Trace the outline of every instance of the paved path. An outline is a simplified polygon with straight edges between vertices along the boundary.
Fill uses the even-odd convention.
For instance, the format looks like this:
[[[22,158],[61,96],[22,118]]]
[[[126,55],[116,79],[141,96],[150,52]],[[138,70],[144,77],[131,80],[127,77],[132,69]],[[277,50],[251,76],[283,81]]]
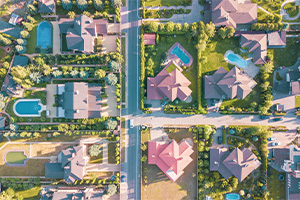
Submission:
[[[60,47],[61,46],[60,33],[58,23],[57,21],[53,21],[51,22],[53,26],[53,55],[60,54],[61,54]]]
[[[120,165],[110,164],[88,164],[86,168],[87,171],[90,172],[119,172],[121,170],[121,166]]]
[[[193,0],[192,2],[192,6],[182,7],[186,9],[191,9],[191,13],[187,14],[175,14],[170,18],[163,18],[147,19],[143,19],[143,21],[171,21],[175,23],[180,23],[182,24],[187,23],[192,24],[190,23],[196,22],[203,21],[203,15],[201,15],[201,11],[204,10],[204,6],[200,5],[198,1],[199,0]],[[173,7],[156,7],[156,11],[158,8],[159,10],[164,9],[170,9]],[[180,5],[179,7],[181,7]],[[147,8],[148,10],[148,7]]]
[[[299,18],[300,16],[300,10],[298,13],[295,17],[290,17],[289,15],[284,8],[284,7],[287,3],[291,3],[294,2],[296,3],[294,4],[299,6],[300,4],[299,0],[287,0],[281,5],[280,14],[281,16],[282,14],[283,20],[295,20]]]
[[[104,164],[108,164],[108,143],[104,143],[102,144],[103,150],[103,159],[102,163]]]
[[[258,7],[259,9],[268,14],[269,14],[271,13],[263,8],[264,7],[258,6]]]

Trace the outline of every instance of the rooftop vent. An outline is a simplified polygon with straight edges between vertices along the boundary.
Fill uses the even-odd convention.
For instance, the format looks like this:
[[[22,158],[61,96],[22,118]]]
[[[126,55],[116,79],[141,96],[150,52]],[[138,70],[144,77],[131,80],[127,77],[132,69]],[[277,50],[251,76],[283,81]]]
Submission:
[[[244,167],[247,167],[248,165],[249,164],[245,164]]]
[[[153,83],[151,83],[151,87],[154,87],[156,85]]]
[[[232,162],[236,162],[235,158],[234,160],[233,158]]]

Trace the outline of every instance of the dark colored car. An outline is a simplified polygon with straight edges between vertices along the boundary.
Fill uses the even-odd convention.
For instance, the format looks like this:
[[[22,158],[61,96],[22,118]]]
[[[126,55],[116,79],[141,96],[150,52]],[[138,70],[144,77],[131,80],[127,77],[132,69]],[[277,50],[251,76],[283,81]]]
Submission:
[[[211,106],[215,106],[215,99],[211,99]]]
[[[126,182],[126,177],[127,176],[123,175],[121,177],[121,182]]]
[[[262,115],[261,114],[260,119],[264,119],[262,120],[266,119],[269,119],[271,117],[266,115]]]
[[[276,117],[278,118],[274,118],[274,121],[282,121],[284,119],[281,117]]]
[[[218,136],[218,144],[222,144],[223,141],[221,140],[223,140],[221,136]]]
[[[152,104],[144,104],[145,109],[146,108],[148,108],[152,107]]]

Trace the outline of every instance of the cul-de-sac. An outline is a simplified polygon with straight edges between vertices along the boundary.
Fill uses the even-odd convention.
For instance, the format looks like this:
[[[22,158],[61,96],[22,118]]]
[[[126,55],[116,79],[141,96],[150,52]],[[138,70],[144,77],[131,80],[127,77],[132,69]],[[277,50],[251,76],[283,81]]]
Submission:
[[[0,0],[0,200],[258,200],[300,200],[300,0]]]

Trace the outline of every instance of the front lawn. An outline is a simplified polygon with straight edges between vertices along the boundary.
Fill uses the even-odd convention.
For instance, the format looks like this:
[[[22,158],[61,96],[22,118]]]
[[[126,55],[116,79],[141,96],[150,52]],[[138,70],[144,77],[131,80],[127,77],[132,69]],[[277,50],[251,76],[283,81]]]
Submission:
[[[4,52],[5,52],[4,49],[0,48],[0,58],[3,58]]]
[[[147,60],[151,57],[151,58],[154,62],[154,68],[153,66],[154,74],[155,75],[157,75],[163,68],[163,66],[161,66],[162,58],[167,51],[168,53],[168,51],[172,45],[177,42],[181,44],[187,52],[189,52],[193,58],[193,62],[191,66],[187,67],[186,70],[182,71],[183,75],[192,83],[189,87],[192,91],[192,101],[191,103],[179,102],[178,104],[172,103],[171,104],[175,105],[179,105],[183,108],[187,108],[192,106],[193,104],[197,105],[197,51],[194,47],[194,45],[190,40],[189,41],[185,35],[159,35],[159,43],[155,45],[155,50],[156,48],[155,55],[151,52],[150,48],[151,49],[150,45],[145,47],[145,54],[149,56],[147,57],[146,55],[146,62],[147,64]]]
[[[30,38],[28,38],[26,48],[27,48],[27,52],[25,53],[31,54],[35,53],[36,37],[37,33],[36,32],[37,26],[35,26],[31,32],[30,30]]]
[[[295,96],[295,108],[299,108],[300,106],[300,96]]]
[[[20,195],[23,196],[24,200],[36,200],[40,199],[40,195],[41,187],[37,186],[35,187],[34,187],[30,189],[20,191],[16,191],[18,192],[16,193]]]
[[[193,147],[194,152],[191,156],[193,160],[184,170],[184,174],[178,178],[176,182],[171,181],[156,165],[150,165],[146,162],[142,162],[142,199],[197,199],[197,146],[195,143]],[[192,133],[187,130],[189,129],[178,129],[178,132],[174,133],[170,133],[167,130],[168,137],[171,139],[175,139],[178,143],[183,139],[188,138],[192,138]],[[147,154],[147,151],[143,152]]]
[[[97,12],[102,12],[100,13],[107,12],[109,14],[115,14],[115,10],[111,5],[110,0],[108,5],[107,3],[107,6],[104,6],[103,9],[103,10]],[[58,6],[57,4],[56,9],[56,14],[59,15],[67,15],[69,11],[65,10],[62,6]],[[82,14],[84,11],[79,10],[77,6],[75,5],[77,4],[73,4],[71,11],[75,12],[78,15]],[[91,14],[93,14],[97,11],[93,5],[89,5],[87,9],[85,10],[87,11]],[[103,0],[103,5],[104,5],[104,1]]]
[[[287,3],[284,7],[284,8],[289,15],[289,17],[293,17],[297,16],[297,15],[299,12],[299,6],[294,4],[296,3],[294,2],[290,2],[292,3]]]
[[[141,136],[142,140],[142,143],[146,143],[146,142],[151,140],[150,133],[150,128],[146,128],[148,129],[142,131],[141,134],[142,132]]]
[[[0,176],[44,176],[45,174],[45,163],[50,161],[47,159],[29,159],[26,164],[26,166],[8,166],[2,162],[1,161],[0,168]]]
[[[117,146],[115,145],[118,143],[108,143],[108,163],[111,164],[116,164],[116,159],[115,150]]]

